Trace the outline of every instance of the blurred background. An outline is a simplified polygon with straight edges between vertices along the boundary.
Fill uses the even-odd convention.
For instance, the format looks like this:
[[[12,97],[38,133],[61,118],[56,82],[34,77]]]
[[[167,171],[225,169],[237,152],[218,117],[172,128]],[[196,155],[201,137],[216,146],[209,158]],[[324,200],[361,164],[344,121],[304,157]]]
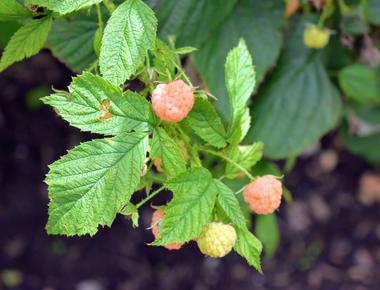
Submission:
[[[200,51],[183,60],[187,73],[202,86],[206,86],[222,100],[219,109],[222,114],[227,111],[219,84],[224,72],[211,73],[223,67],[224,56],[240,36],[245,37],[258,69],[259,88],[252,102],[254,121],[279,115],[275,109],[267,109],[273,98],[282,104],[294,103],[297,93],[307,100],[299,110],[284,105],[283,119],[276,119],[279,137],[269,133],[264,123],[256,122],[249,138],[263,140],[268,144],[267,159],[256,168],[256,173],[277,171],[285,172],[286,200],[274,216],[252,220],[253,231],[264,241],[263,276],[250,268],[242,258],[233,253],[222,259],[205,258],[197,249],[195,243],[190,243],[180,251],[171,251],[145,245],[154,239],[149,228],[152,210],[148,205],[142,209],[140,227],[133,230],[130,220],[120,215],[111,228],[103,228],[93,237],[70,238],[47,235],[44,228],[47,218],[47,189],[43,181],[49,164],[78,143],[98,136],[82,133],[58,117],[52,109],[42,104],[39,99],[51,93],[53,88],[65,90],[75,74],[89,65],[88,49],[93,55],[92,38],[97,26],[89,25],[91,46],[80,46],[67,57],[59,39],[49,36],[48,47],[37,55],[13,66],[0,74],[0,289],[82,290],[205,289],[374,290],[380,289],[380,126],[380,44],[380,6],[378,1],[334,1],[336,8],[324,25],[334,31],[328,47],[322,51],[306,50],[301,38],[307,22],[313,23],[325,13],[325,1],[299,1],[297,7],[291,11],[284,1],[239,1],[227,1],[221,12],[217,9],[220,1],[177,1],[146,1],[156,10],[160,27],[160,36],[178,35],[178,44],[200,47]],[[14,22],[0,22],[0,44],[1,50],[21,24]],[[193,33],[211,18],[211,27],[200,36]],[[74,33],[61,22],[52,28],[63,33]],[[293,75],[300,67],[305,68],[305,63],[311,63],[306,70]],[[262,19],[272,11],[270,25]],[[300,83],[305,84],[303,90],[295,92]],[[165,201],[165,196],[154,201],[158,204]],[[76,55],[81,59],[73,61],[70,55]],[[307,116],[318,111],[323,114]],[[349,10],[343,13],[344,4]]]

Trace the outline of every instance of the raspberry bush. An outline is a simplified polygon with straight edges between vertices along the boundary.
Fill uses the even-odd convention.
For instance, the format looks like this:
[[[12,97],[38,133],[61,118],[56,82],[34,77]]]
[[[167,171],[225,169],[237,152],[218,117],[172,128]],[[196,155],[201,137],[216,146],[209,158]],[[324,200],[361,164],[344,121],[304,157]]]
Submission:
[[[282,175],[274,163],[262,159],[265,151],[266,158],[279,159],[288,158],[287,169],[304,150],[333,128],[343,119],[339,132],[343,144],[350,150],[374,162],[380,160],[379,151],[371,145],[378,144],[379,132],[374,129],[354,132],[351,120],[356,118],[371,124],[378,124],[378,107],[380,103],[379,70],[365,62],[365,57],[376,55],[377,32],[380,21],[378,1],[347,1],[251,0],[145,0],[1,0],[0,5],[0,28],[5,34],[8,23],[16,24],[16,29],[6,45],[0,61],[0,72],[17,62],[37,54],[44,46],[76,73],[66,91],[55,91],[42,99],[71,125],[83,131],[98,134],[97,138],[74,147],[50,166],[46,179],[50,199],[47,233],[70,236],[95,235],[100,227],[111,226],[118,213],[130,217],[134,227],[139,226],[140,207],[154,202],[154,197],[166,190],[172,192],[172,198],[167,204],[155,205],[151,225],[153,235],[151,245],[180,250],[188,243],[197,243],[201,253],[213,257],[223,257],[233,249],[260,272],[262,244],[250,230],[250,214],[255,214],[256,233],[263,242],[268,257],[273,254],[279,239],[275,212],[280,207],[281,199],[290,199],[278,176]],[[353,48],[363,43],[365,47],[358,54]],[[254,103],[249,107],[252,94]]]

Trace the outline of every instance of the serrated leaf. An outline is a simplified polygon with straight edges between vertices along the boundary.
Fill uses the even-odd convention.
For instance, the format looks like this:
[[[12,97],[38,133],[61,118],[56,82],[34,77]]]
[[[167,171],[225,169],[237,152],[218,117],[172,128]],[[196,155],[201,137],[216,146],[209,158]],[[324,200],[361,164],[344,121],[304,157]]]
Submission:
[[[272,158],[284,158],[300,154],[303,150],[315,142],[324,134],[336,126],[340,117],[341,109],[341,101],[337,90],[331,82],[321,59],[321,52],[306,47],[303,43],[302,36],[305,22],[299,21],[295,27],[291,27],[294,31],[287,40],[287,46],[276,69],[258,97],[253,104],[252,119],[252,126],[247,138],[247,142],[262,141],[265,145],[265,155]]]
[[[364,65],[360,64],[353,64],[341,69],[338,76],[339,78],[339,83],[342,89],[347,96],[351,99],[361,104],[367,104],[372,102],[376,102],[380,103],[380,79],[377,75],[376,70]]]
[[[158,80],[164,82],[168,82],[173,80],[175,76],[176,65],[179,65],[177,56],[174,50],[161,40],[157,39],[155,48],[153,52],[154,57],[153,60],[154,68],[158,74]]]
[[[0,3],[0,21],[13,21],[15,20],[27,18],[32,16],[31,12],[25,7],[21,4],[15,0],[1,0]]]
[[[46,180],[48,187],[50,201],[49,208],[49,218],[46,228],[49,234],[63,234],[68,236],[89,234],[94,235],[97,231],[99,225],[110,226],[116,215],[128,201],[139,183],[141,172],[148,149],[148,134],[135,132],[128,134],[123,134],[113,138],[95,140],[81,144],[68,152],[69,153],[51,165]]]
[[[124,215],[125,215],[131,219],[133,228],[137,228],[139,225],[139,214],[137,208],[134,204],[130,203],[129,203],[119,212]]]
[[[242,228],[246,228],[246,221],[234,192],[226,185],[219,180],[214,178],[214,182],[218,190],[218,200],[219,204],[225,213],[235,226]]]
[[[162,0],[160,1],[150,1],[153,8],[156,12],[159,24],[159,33],[161,38],[165,40],[170,36],[175,36],[177,45],[189,45],[197,47],[201,46],[213,32],[225,19],[235,5],[238,0],[231,0],[227,1],[221,0]],[[200,34],[199,27],[203,27]]]
[[[151,153],[151,158],[161,158],[162,162],[162,166],[165,172],[169,176],[173,176],[183,172],[186,170],[186,163],[182,152],[178,144],[168,135],[164,129],[160,128],[156,128],[153,133]]]
[[[107,135],[114,135],[132,130],[145,131],[151,128],[155,124],[156,119],[148,102],[141,96],[128,90],[123,94],[120,89],[109,82],[96,75],[86,72],[74,78],[69,87],[70,94],[56,93],[44,98],[43,101],[56,109],[60,115],[72,125],[82,130]]]
[[[49,9],[59,13],[60,14],[65,14],[85,8],[98,3],[102,2],[104,0],[27,0],[28,3],[48,8]]]
[[[263,244],[266,256],[266,257],[271,258],[274,254],[278,247],[280,239],[280,232],[278,226],[277,219],[275,214],[271,214],[267,215],[257,215],[255,223],[255,231],[257,236]]]
[[[253,166],[262,158],[264,146],[263,142],[256,142],[251,145],[247,145],[235,146],[231,147],[227,152],[227,156],[234,161],[247,170],[250,171]],[[241,170],[237,167],[229,162],[227,162],[226,166],[225,173],[227,177],[232,179],[241,173]]]
[[[226,140],[226,134],[225,129],[220,118],[215,109],[209,101],[200,97],[196,97],[195,103],[193,107],[186,120],[197,135],[210,144],[218,148],[222,148],[227,145]]]
[[[224,20],[220,27],[214,31],[212,35],[198,52],[192,54],[192,58],[202,78],[206,83],[212,94],[218,97],[217,107],[224,119],[228,119],[230,110],[227,92],[224,83],[224,75],[223,64],[229,51],[234,47],[242,36],[245,40],[252,56],[256,71],[256,82],[261,83],[267,70],[275,64],[279,55],[282,44],[282,37],[280,31],[280,27],[284,14],[284,1],[241,0],[239,0],[230,14]]]
[[[6,47],[3,53],[2,57],[0,61],[0,72],[4,70],[8,67],[14,63],[22,60],[25,58],[30,57],[38,53],[43,47],[47,38],[49,31],[51,27],[52,21],[51,17],[46,17],[39,19],[35,19],[20,28],[12,37]]]
[[[255,85],[255,71],[252,63],[252,59],[244,40],[240,39],[239,44],[228,53],[225,65],[225,74],[226,86],[228,93],[231,112],[231,123],[229,129],[229,136],[231,137],[240,127],[241,120],[247,108],[247,101],[253,92]]]
[[[99,60],[100,70],[104,78],[117,85],[124,83],[143,63],[147,54],[147,50],[152,49],[155,43],[157,25],[157,21],[153,12],[147,5],[140,0],[127,0],[114,11],[105,28],[102,43]]]
[[[163,245],[174,242],[182,243],[190,240],[199,235],[204,227],[210,220],[216,198],[217,190],[210,173],[206,168],[196,168],[174,177],[165,183],[165,186],[172,191],[174,196],[172,200],[165,209],[165,216],[162,222],[158,238],[153,243],[153,245]]]
[[[60,19],[55,21],[50,32],[46,45],[59,60],[66,64],[72,69],[77,72],[81,72],[92,65],[96,59],[96,57],[93,46],[94,36],[98,26],[97,21],[93,19],[76,16],[72,19],[68,20],[64,19]]]
[[[233,249],[240,255],[246,259],[249,265],[253,266],[255,268],[261,273],[262,271],[260,257],[262,250],[262,245],[260,241],[247,229],[235,228],[237,235],[237,241]]]

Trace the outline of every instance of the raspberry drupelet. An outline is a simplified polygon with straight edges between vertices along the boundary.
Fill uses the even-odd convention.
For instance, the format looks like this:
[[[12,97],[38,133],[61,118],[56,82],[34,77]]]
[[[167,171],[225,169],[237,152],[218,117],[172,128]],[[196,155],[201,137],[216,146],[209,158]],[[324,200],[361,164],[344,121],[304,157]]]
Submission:
[[[152,232],[156,240],[157,236],[158,238],[159,230],[159,225],[158,225],[161,219],[164,217],[165,213],[161,210],[157,210],[153,213],[151,222]],[[171,243],[163,246],[169,250],[179,250],[182,246],[182,244],[175,243]]]
[[[247,203],[252,211],[257,214],[271,214],[280,206],[282,194],[282,186],[281,182],[277,180],[274,176],[270,175],[265,175],[267,176],[258,177],[245,188],[243,192],[244,199]]]
[[[191,110],[193,106],[194,102],[194,98],[193,89],[189,86],[182,80],[178,80],[165,84],[159,84],[154,90],[152,94],[152,104],[154,112],[163,120],[170,122],[179,122],[185,118]]]

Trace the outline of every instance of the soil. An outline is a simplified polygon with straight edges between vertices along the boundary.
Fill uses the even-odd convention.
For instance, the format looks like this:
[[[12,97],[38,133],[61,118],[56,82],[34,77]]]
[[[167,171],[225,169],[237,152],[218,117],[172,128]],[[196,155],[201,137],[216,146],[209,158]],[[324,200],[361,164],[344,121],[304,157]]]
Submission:
[[[93,237],[70,238],[47,235],[44,229],[47,218],[47,207],[48,201],[46,187],[42,182],[50,164],[74,145],[93,136],[81,133],[56,116],[53,110],[45,105],[32,109],[26,99],[27,92],[37,87],[64,89],[69,84],[72,73],[56,60],[46,51],[37,56],[13,67],[0,75],[0,289],[57,289],[99,290],[106,289],[129,290],[152,289],[160,290],[191,289],[240,289],[245,290],[278,289],[301,290],[309,289],[338,290],[380,290],[380,239],[379,204],[361,205],[357,195],[359,178],[365,172],[375,172],[379,170],[342,150],[333,135],[323,139],[322,149],[309,156],[300,159],[292,172],[286,176],[285,182],[293,196],[293,202],[282,205],[278,213],[281,232],[281,244],[272,260],[264,260],[264,275],[259,274],[234,253],[220,260],[203,257],[192,242],[180,251],[171,251],[145,245],[152,240],[152,233],[147,229],[152,211],[148,206],[142,209],[141,228],[133,229],[130,221],[122,217],[118,217],[111,228],[103,228]],[[327,169],[321,168],[320,156],[326,149],[333,150],[337,155],[337,165]]]

